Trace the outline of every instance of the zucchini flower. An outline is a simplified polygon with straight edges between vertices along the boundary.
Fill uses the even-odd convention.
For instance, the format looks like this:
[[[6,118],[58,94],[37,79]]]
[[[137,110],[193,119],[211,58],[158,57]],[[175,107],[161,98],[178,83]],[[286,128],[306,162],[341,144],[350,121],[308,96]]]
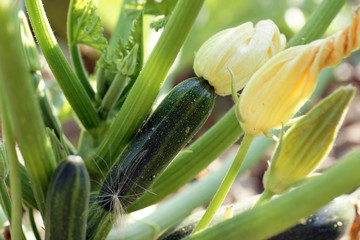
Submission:
[[[265,134],[270,130],[275,128],[279,128],[282,124],[286,124],[299,109],[308,99],[314,91],[320,71],[324,68],[337,65],[343,58],[348,56],[353,51],[359,48],[360,42],[359,38],[360,34],[360,7],[353,13],[351,24],[343,30],[332,35],[325,39],[315,41],[307,45],[293,47],[283,51],[273,57],[262,66],[251,78],[241,94],[237,107],[237,116],[243,129],[247,133],[255,136]]]
[[[245,23],[237,27],[224,30],[211,37],[203,44],[195,55],[194,66],[194,70],[197,76],[206,79],[214,88],[216,93],[220,95],[231,95],[231,78],[229,74],[228,67],[232,70],[234,74],[236,82],[236,92],[242,89],[255,71],[259,69],[267,60],[284,48],[286,40],[277,27],[271,20],[264,20],[257,23],[254,29],[252,22]]]
[[[347,112],[350,103],[355,93],[355,88],[349,86],[341,88],[326,98],[303,117],[294,124],[279,141],[275,150],[269,167],[264,176],[263,182],[266,190],[274,194],[279,194],[291,187],[297,182],[312,173],[328,154],[332,147],[337,134]]]

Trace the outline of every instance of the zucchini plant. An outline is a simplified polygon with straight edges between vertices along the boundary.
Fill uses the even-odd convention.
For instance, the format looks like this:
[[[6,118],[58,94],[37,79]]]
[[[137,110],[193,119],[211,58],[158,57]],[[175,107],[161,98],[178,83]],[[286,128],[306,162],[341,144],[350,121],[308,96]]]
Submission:
[[[198,34],[191,31],[204,5],[205,0],[124,0],[113,32],[105,34],[97,0],[70,0],[67,15],[67,51],[61,48],[51,27],[41,0],[0,0],[0,107],[2,134],[0,145],[0,200],[1,212],[10,222],[11,239],[39,239],[284,239],[306,239],[311,231],[312,239],[335,239],[347,233],[355,215],[353,200],[359,197],[355,194],[333,199],[343,194],[348,194],[360,186],[359,148],[319,175],[310,175],[329,152],[356,90],[349,86],[340,88],[308,112],[306,105],[300,112],[304,115],[297,118],[293,116],[311,96],[318,100],[331,78],[328,74],[318,75],[323,68],[337,65],[344,58],[360,47],[360,7],[354,9],[347,27],[327,37],[321,38],[346,1],[323,0],[302,28],[286,43],[283,27],[275,20],[261,20],[255,25],[250,22],[237,22],[238,27],[225,29],[209,38],[197,51],[193,59],[195,76],[185,79],[168,91],[165,87],[173,85],[170,72],[177,58],[186,48],[185,40],[194,38]],[[255,165],[274,141],[276,146],[271,157],[271,164],[264,178],[265,190],[262,195],[244,199],[228,211],[225,218],[222,210],[217,211],[236,177]],[[69,114],[81,128],[78,144],[69,140],[63,129],[62,106],[56,104],[41,71],[48,65],[56,81],[57,90],[69,106]],[[194,181],[185,190],[177,191],[195,178],[197,174],[243,137],[238,152],[217,171],[202,179]],[[193,139],[213,111],[216,100],[231,94],[235,104],[223,117],[201,135]],[[133,212],[158,203],[158,208],[148,216],[129,224],[116,221],[126,218]],[[93,71],[86,69],[80,49],[84,45],[92,48],[98,55]],[[151,53],[147,56],[149,28],[162,31]],[[192,210],[209,202],[213,198],[207,210],[191,215]],[[24,221],[23,208],[27,211],[30,221]],[[46,62],[40,60],[40,51]]]

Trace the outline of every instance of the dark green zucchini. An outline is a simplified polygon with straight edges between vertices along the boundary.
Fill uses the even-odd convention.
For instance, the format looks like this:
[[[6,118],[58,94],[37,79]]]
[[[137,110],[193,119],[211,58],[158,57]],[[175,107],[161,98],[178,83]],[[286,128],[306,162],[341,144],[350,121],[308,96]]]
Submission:
[[[289,229],[275,236],[270,238],[269,240],[286,240],[290,239],[295,240],[334,240],[341,239],[349,230],[355,218],[355,213],[354,198],[347,196],[343,196],[337,198],[324,207],[314,214],[308,217],[304,222],[300,223]]]
[[[348,232],[355,217],[355,213],[354,198],[350,196],[343,196],[337,198],[322,208],[314,214],[305,219],[293,227],[277,235],[270,238],[269,240],[334,240],[339,239],[345,235]],[[204,212],[198,212],[188,217],[181,223],[171,228],[162,234],[157,240],[178,240],[183,239],[190,235],[198,223]],[[250,199],[239,202],[233,205],[234,215],[239,214],[251,208],[252,205],[256,202],[254,198],[250,198]],[[212,226],[222,221],[223,221],[224,213],[226,207],[222,207],[215,216],[209,226]]]
[[[150,186],[175,156],[194,135],[207,119],[211,112],[214,104],[215,94],[213,88],[209,85],[207,81],[201,78],[191,78],[176,86],[164,99],[146,122],[139,132],[122,153],[110,171],[106,178],[100,191],[98,199],[101,206],[108,211],[113,211],[117,200],[121,207],[126,208],[135,202]]]
[[[85,166],[81,158],[77,156],[69,156],[61,162],[55,170],[51,178],[48,189],[46,203],[45,226],[45,239],[50,240],[62,240],[85,239],[86,233],[86,223],[89,200],[90,184],[89,176]]]

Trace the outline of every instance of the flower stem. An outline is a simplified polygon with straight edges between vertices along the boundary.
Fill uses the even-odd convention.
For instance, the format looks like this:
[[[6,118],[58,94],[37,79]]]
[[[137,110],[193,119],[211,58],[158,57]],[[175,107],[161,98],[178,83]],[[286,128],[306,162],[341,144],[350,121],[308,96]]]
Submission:
[[[265,189],[263,193],[261,195],[257,202],[255,203],[254,207],[262,204],[265,202],[266,202],[271,199],[271,198],[274,194],[270,191],[266,189]]]
[[[244,159],[251,144],[254,138],[254,136],[247,134],[245,134],[237,154],[223,181],[217,192],[214,197],[204,215],[192,233],[195,233],[207,227],[218,209],[221,205],[227,194],[239,171]]]
[[[90,98],[79,79],[74,73],[61,50],[56,40],[45,13],[41,0],[25,0],[32,26],[41,49],[46,59],[48,64],[52,71],[71,106],[82,124],[88,130],[98,127],[100,123],[95,107],[93,106]]]

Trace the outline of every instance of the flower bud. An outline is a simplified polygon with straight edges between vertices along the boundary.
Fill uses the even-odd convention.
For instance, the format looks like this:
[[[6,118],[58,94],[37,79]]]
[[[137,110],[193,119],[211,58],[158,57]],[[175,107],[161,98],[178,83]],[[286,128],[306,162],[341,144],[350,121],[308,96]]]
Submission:
[[[328,154],[332,147],[336,136],[342,123],[348,109],[350,103],[355,93],[355,88],[348,86],[339,89],[328,97],[323,100],[302,118],[295,123],[286,133],[283,138],[279,141],[272,157],[269,168],[264,175],[263,181],[265,189],[273,193],[277,194],[281,193],[289,188],[295,183],[312,173]]]
[[[285,50],[273,57],[262,66],[251,78],[241,94],[240,100],[237,106],[237,115],[240,121],[241,126],[246,133],[253,135],[261,135],[288,122],[291,118],[308,99],[311,95],[316,86],[319,73],[323,68],[336,65],[353,51],[359,48],[360,44],[360,28],[358,27],[360,22],[360,10],[358,8],[353,15],[351,24],[343,30],[325,39],[315,41],[307,45],[293,47]]]
[[[236,82],[236,91],[241,90],[250,78],[253,73],[258,69],[270,58],[284,48],[286,40],[277,27],[271,20],[264,20],[257,23],[254,29],[253,23],[247,22],[237,27],[224,30],[211,37],[203,44],[195,55],[194,66],[194,70],[197,76],[206,79],[214,88],[216,93],[220,95],[227,95],[231,94],[231,77],[227,68],[230,68],[234,74]]]

